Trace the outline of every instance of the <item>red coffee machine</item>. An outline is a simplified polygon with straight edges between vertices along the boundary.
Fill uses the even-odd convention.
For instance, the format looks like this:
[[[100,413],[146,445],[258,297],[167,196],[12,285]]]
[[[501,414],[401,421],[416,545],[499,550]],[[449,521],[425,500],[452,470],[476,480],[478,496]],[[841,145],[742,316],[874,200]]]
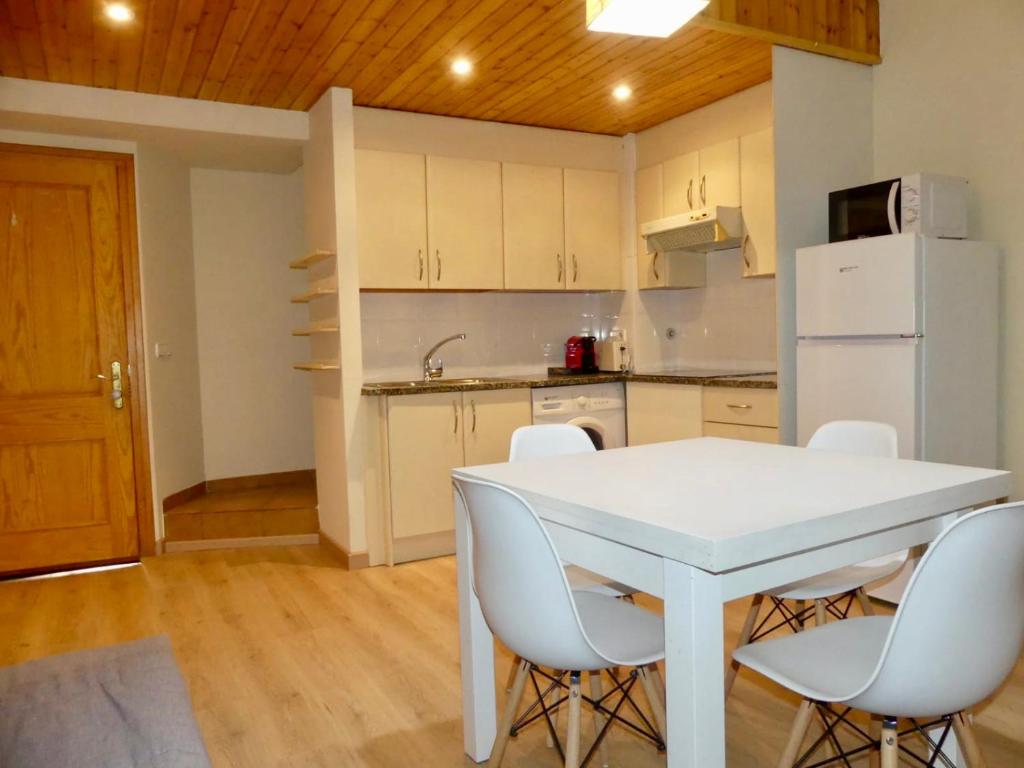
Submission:
[[[565,367],[573,373],[590,373],[598,371],[595,349],[596,337],[592,336],[571,336],[565,344]]]

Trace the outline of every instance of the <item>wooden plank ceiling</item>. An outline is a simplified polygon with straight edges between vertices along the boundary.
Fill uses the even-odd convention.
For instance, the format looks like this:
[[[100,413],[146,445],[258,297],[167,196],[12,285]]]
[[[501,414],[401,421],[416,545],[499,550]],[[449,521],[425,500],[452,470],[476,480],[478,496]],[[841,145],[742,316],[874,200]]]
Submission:
[[[587,32],[585,25],[585,0],[127,0],[136,18],[125,25],[114,24],[103,15],[104,0],[0,0],[0,74],[6,76],[306,111],[329,86],[349,87],[360,105],[619,135],[646,128],[771,78],[770,45],[774,42],[868,63],[878,62],[878,0],[714,0],[702,16],[666,40]],[[450,62],[462,55],[475,65],[472,74],[462,80],[450,74]],[[622,82],[633,88],[633,98],[621,104],[611,99],[611,89]]]

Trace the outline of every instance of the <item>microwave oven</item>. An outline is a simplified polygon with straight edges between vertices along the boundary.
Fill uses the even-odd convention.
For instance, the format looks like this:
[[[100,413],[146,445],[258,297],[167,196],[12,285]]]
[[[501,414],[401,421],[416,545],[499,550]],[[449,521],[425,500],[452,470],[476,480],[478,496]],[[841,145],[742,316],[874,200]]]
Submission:
[[[829,193],[829,243],[869,237],[911,232],[930,237],[960,239],[967,238],[967,180],[962,178],[920,173]]]

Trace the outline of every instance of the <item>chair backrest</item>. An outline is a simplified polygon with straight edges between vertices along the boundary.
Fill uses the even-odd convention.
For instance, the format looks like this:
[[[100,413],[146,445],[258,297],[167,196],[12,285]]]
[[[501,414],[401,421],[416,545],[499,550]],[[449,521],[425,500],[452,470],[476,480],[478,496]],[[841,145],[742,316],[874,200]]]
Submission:
[[[891,425],[879,422],[842,420],[827,423],[818,428],[807,443],[807,447],[812,449],[886,458],[898,458],[898,435],[896,429]]]
[[[855,706],[877,714],[916,717],[954,713],[974,705],[991,695],[1012,670],[1024,646],[1024,501],[988,507],[965,516],[943,531],[926,553],[907,587],[873,678],[850,702]]]
[[[511,439],[509,458],[510,462],[568,454],[583,453],[596,451],[596,447],[586,431],[576,425],[566,424],[543,424],[520,427],[515,430]]]
[[[470,519],[473,583],[484,617],[490,629],[511,650],[523,658],[542,666],[565,670],[595,669],[610,666],[607,660],[598,654],[584,633],[564,571],[548,533],[529,504],[512,491],[490,483],[458,479],[454,481]]]

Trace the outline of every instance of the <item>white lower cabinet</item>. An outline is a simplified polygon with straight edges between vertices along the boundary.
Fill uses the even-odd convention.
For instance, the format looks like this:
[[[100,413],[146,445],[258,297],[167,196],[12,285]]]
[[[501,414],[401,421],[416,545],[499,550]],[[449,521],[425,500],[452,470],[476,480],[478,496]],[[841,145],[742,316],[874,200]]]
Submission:
[[[515,389],[389,396],[386,409],[387,455],[390,510],[392,557],[395,563],[454,553],[454,508],[450,472],[457,467],[506,461],[511,434],[517,428],[533,422],[530,389]]]
[[[778,401],[777,390],[737,387],[706,387],[704,391],[703,407],[704,435],[710,436],[770,443],[778,443]]]
[[[698,385],[686,385],[637,382],[627,382],[627,439],[630,446],[698,437],[702,436],[702,387]]]

